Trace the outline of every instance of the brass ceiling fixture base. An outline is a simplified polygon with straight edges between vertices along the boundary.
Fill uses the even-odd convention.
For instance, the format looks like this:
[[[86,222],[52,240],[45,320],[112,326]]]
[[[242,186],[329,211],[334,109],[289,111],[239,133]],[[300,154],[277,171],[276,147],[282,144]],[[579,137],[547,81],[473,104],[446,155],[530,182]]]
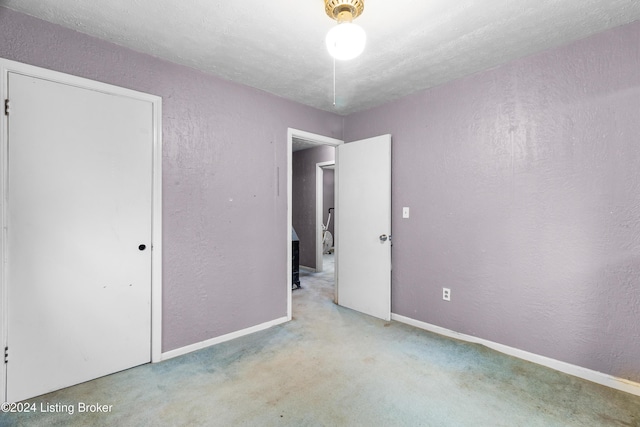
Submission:
[[[349,22],[361,15],[364,9],[364,0],[325,0],[325,13],[331,18],[339,22]]]

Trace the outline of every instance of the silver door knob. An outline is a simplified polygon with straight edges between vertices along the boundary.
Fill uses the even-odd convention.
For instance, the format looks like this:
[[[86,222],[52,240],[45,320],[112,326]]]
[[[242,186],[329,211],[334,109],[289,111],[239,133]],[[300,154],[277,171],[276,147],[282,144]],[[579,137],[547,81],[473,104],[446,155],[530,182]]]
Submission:
[[[383,242],[387,241],[388,238],[386,234],[383,234],[379,236],[380,241]]]

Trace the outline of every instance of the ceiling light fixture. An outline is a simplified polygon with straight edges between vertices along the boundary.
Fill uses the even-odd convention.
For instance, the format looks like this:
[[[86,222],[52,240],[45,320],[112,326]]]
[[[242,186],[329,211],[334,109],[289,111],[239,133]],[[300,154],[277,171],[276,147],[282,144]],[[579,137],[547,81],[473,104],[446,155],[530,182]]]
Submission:
[[[350,60],[360,55],[364,50],[366,42],[366,34],[362,28],[352,22],[356,18],[361,15],[364,9],[364,0],[325,0],[325,11],[328,16],[339,23],[327,33],[326,40],[327,49],[334,58],[340,60]]]

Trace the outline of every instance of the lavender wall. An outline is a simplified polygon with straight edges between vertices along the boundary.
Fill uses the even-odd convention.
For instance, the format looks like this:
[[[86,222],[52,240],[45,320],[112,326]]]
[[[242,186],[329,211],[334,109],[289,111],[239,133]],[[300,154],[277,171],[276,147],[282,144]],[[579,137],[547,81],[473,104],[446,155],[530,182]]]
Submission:
[[[393,313],[624,378],[640,382],[640,33],[638,22],[571,44],[414,95],[376,109],[352,115],[345,122],[346,142],[385,133],[393,135]],[[442,287],[452,288],[452,302],[441,301]],[[402,206],[411,206],[411,219],[401,219]]]
[[[296,104],[251,88],[238,85],[105,42],[4,8],[0,8],[0,57],[163,96],[163,143],[164,242],[163,352],[286,316],[286,206],[287,128],[291,127],[338,138],[342,136],[342,117]]]
[[[335,147],[323,145],[317,147],[294,152],[292,158],[292,223],[300,239],[300,265],[315,269],[316,265],[315,251],[316,239],[316,163],[335,160]]]
[[[393,134],[393,226],[394,240],[393,311],[399,314],[628,379],[640,382],[640,278],[640,70],[640,23],[634,23],[576,43],[420,93],[370,111],[352,115],[345,122],[346,141],[387,133]],[[342,139],[342,118],[147,56],[0,7],[0,57],[7,58],[162,96],[164,153],[164,345],[164,352],[286,315],[286,254],[273,248],[286,248],[286,129],[292,127]],[[442,286],[452,287],[452,303],[440,299]],[[411,219],[401,220],[401,206],[411,206]]]

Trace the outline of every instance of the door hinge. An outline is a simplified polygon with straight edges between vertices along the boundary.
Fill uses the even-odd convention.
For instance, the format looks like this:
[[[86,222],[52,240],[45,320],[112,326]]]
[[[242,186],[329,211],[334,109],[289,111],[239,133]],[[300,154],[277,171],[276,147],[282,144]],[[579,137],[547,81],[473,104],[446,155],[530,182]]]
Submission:
[[[5,112],[5,115],[9,116],[10,104],[9,99],[5,99],[5,104],[4,102],[5,108],[4,107]]]
[[[5,347],[4,356],[4,362],[5,364],[8,363],[8,347]]]

